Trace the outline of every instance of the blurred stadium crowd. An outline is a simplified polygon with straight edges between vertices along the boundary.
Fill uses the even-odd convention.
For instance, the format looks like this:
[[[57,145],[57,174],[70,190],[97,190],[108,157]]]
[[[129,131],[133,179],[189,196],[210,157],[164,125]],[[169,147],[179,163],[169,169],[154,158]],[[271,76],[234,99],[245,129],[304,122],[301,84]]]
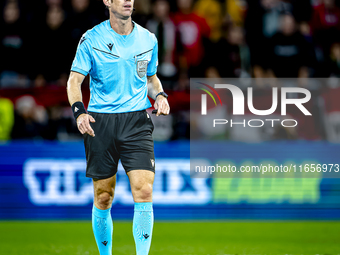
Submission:
[[[159,65],[158,74],[162,81],[164,87],[169,94],[173,115],[161,121],[155,120],[155,140],[189,139],[189,77],[215,78],[222,77],[244,78],[301,77],[340,77],[340,1],[336,0],[163,0],[135,0],[135,10],[132,19],[157,35],[159,46]],[[37,0],[33,1],[15,0],[1,0],[2,11],[0,37],[0,140],[25,139],[69,140],[81,138],[75,125],[70,107],[68,106],[65,88],[71,64],[80,38],[84,32],[108,18],[108,12],[101,0]],[[326,130],[322,130],[312,135],[298,133],[294,139],[327,139]],[[83,86],[84,99],[88,101],[88,79]],[[340,93],[333,85],[334,91],[326,91],[329,98]],[[319,88],[321,94],[324,88]],[[340,112],[336,103],[335,108]]]

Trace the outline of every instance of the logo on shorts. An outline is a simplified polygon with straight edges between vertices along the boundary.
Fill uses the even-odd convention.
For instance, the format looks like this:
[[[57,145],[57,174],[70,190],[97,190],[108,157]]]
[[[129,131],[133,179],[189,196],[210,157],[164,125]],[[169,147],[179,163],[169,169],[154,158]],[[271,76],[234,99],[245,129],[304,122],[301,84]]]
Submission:
[[[141,78],[145,76],[147,69],[148,64],[148,60],[140,60],[142,61],[137,61],[137,72],[139,77]]]
[[[155,160],[154,159],[150,159],[152,166],[153,168],[155,165]]]

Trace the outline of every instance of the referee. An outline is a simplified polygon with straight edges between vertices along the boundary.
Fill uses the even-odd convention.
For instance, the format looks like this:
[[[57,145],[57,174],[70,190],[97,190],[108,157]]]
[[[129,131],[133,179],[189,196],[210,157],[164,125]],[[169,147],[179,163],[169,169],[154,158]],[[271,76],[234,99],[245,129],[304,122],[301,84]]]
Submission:
[[[148,95],[155,100],[154,106],[157,110],[157,115],[168,115],[170,110],[167,100],[167,96],[163,91],[162,86],[156,74],[158,62],[158,46],[156,36],[132,21],[131,16],[133,9],[134,0],[102,0],[109,10],[110,18],[85,33],[80,40],[72,66],[67,88],[68,96],[77,124],[79,131],[83,134],[87,161],[86,176],[93,179],[94,191],[94,203],[92,213],[92,227],[100,255],[111,255],[113,226],[110,212],[114,195],[118,162],[120,160],[129,178],[134,202],[133,234],[135,242],[137,255],[147,255],[150,249],[153,225],[153,215],[152,196],[155,168],[154,152],[152,134],[154,127],[150,117],[146,111],[151,105],[148,99]],[[87,113],[82,102],[81,85],[84,79],[89,73],[90,77],[90,100]]]

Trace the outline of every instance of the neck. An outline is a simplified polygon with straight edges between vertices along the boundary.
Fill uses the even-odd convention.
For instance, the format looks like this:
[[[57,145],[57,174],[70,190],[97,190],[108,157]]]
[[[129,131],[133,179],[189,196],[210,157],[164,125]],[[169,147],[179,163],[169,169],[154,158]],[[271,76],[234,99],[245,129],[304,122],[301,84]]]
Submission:
[[[113,30],[119,34],[123,35],[127,35],[131,33],[133,29],[133,25],[131,17],[130,17],[127,19],[122,19],[117,17],[113,14],[111,12],[110,17],[110,24]]]

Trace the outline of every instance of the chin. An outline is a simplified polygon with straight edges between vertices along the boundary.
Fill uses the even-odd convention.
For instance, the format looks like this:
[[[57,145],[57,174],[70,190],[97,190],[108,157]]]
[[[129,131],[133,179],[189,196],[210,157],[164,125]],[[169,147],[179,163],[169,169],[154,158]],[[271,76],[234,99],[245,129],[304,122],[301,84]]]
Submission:
[[[125,20],[129,19],[131,16],[131,14],[127,15],[126,14],[122,14],[122,19]]]
[[[127,18],[131,17],[132,13],[132,11],[124,11],[120,14],[125,18]]]

